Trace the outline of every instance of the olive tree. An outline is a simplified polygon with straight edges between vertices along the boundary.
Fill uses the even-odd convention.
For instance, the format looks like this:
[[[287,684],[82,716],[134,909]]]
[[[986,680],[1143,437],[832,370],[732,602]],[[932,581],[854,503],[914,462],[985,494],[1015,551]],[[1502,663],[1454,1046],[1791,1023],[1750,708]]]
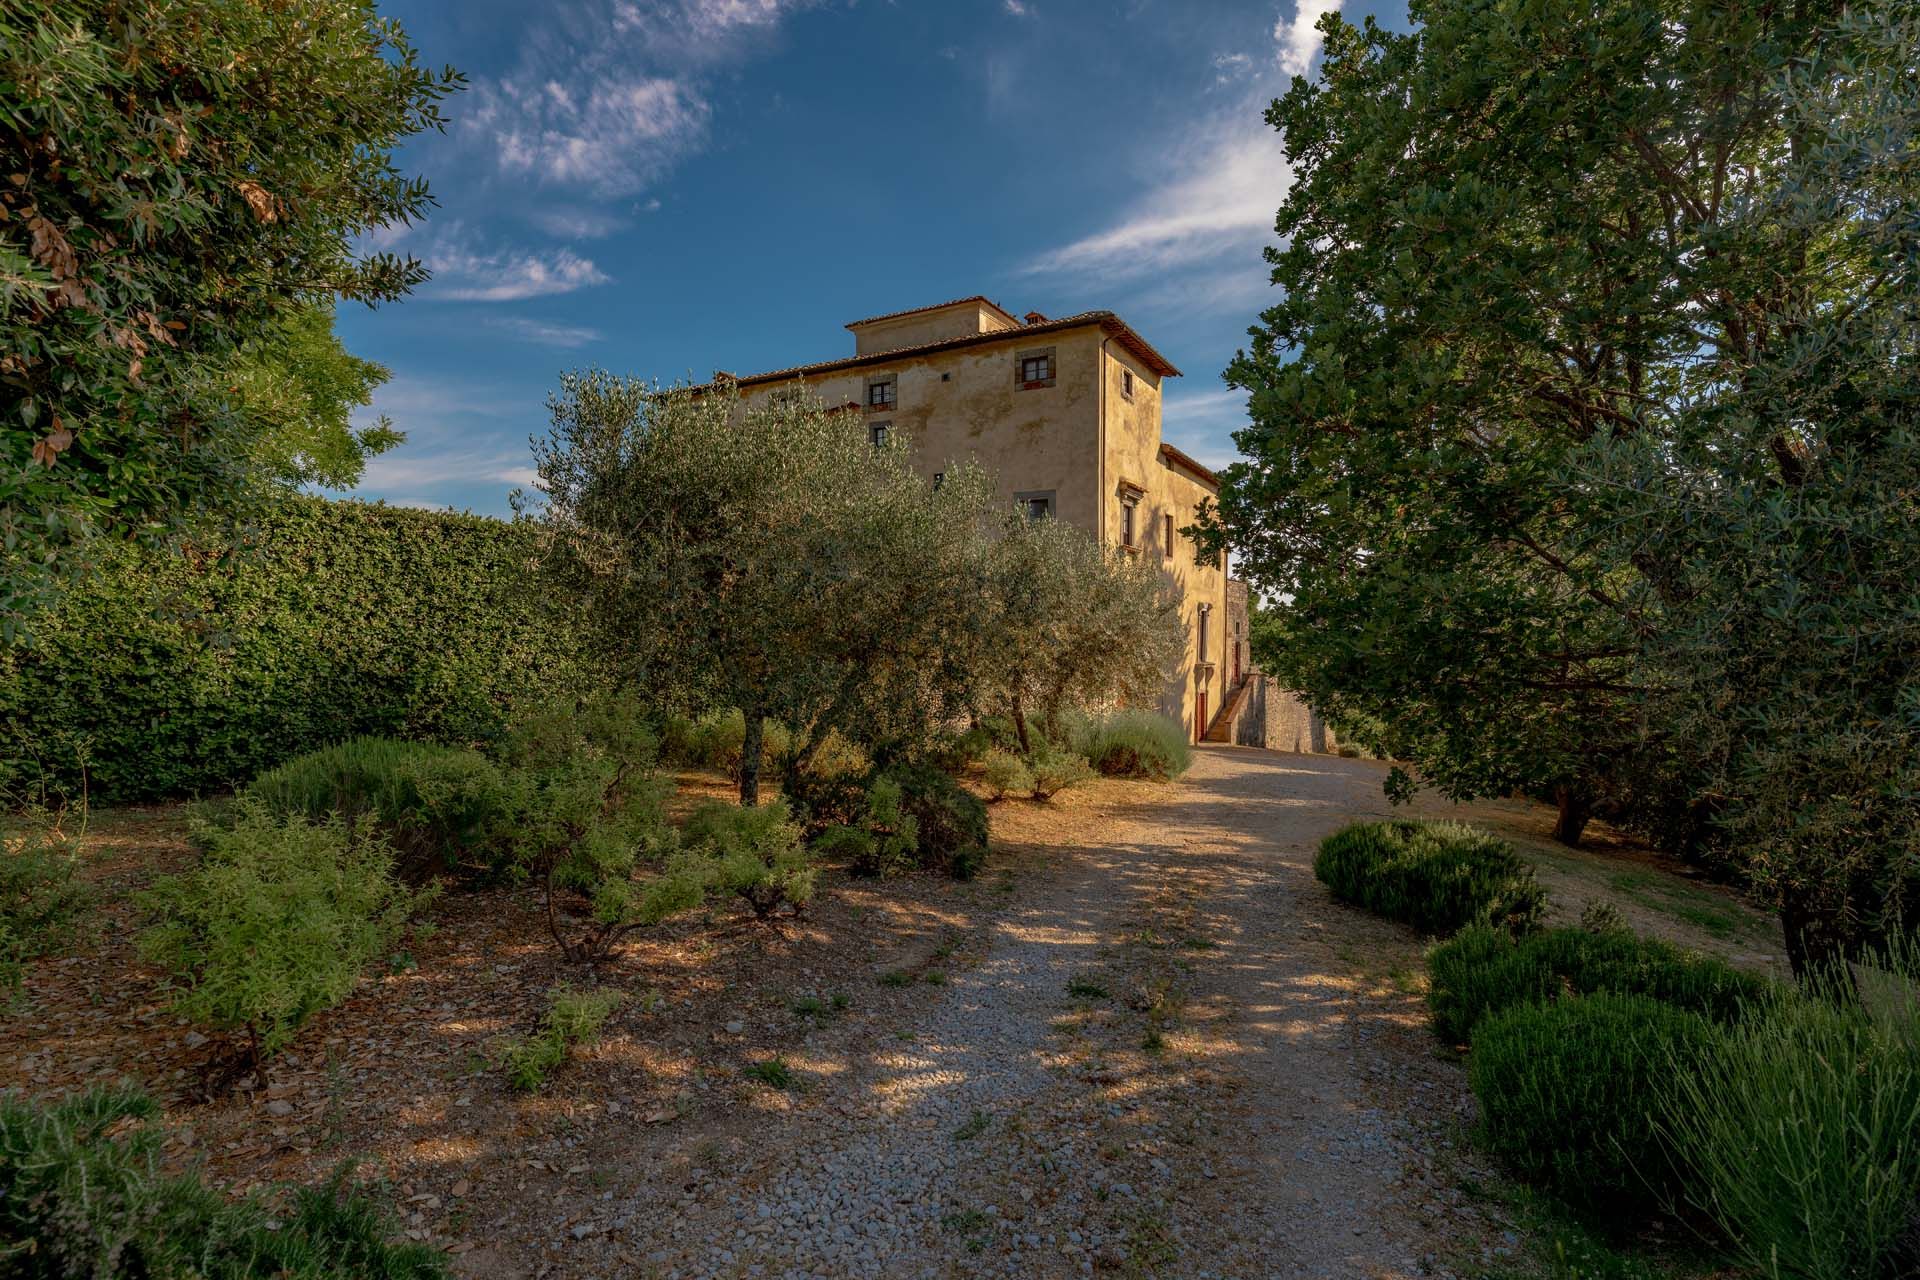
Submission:
[[[1148,702],[1158,697],[1185,650],[1178,600],[1160,572],[1124,550],[1105,548],[1082,530],[1050,517],[1031,519],[1016,512],[1003,517],[986,551],[989,607],[976,650],[983,700],[1003,711],[1012,719],[1023,751],[1030,752],[1029,719],[1036,714],[1050,720],[1066,707]]]
[[[727,382],[699,390],[669,389],[592,370],[566,376],[550,401],[552,428],[534,447],[552,535],[548,569],[568,589],[582,589],[612,656],[636,685],[674,700],[740,708],[746,720],[739,794],[743,806],[758,803],[764,723],[776,718],[815,744],[836,727],[861,740],[909,744],[958,712],[971,678],[958,638],[977,628],[983,605],[976,545],[990,491],[984,477],[963,468],[937,488],[914,472],[907,442],[870,443],[863,421],[796,390],[749,403]]]
[[[359,248],[363,234],[420,217],[432,203],[425,182],[398,173],[390,157],[404,138],[443,125],[438,103],[462,83],[458,72],[424,70],[404,32],[366,0],[315,0],[295,5],[213,0],[0,0],[0,407],[0,640],[18,638],[29,616],[81,562],[92,534],[166,538],[189,517],[229,512],[262,475],[255,443],[274,426],[252,413],[225,373],[276,340],[276,326],[297,308],[346,299],[373,304],[401,297],[427,275],[417,260]]]

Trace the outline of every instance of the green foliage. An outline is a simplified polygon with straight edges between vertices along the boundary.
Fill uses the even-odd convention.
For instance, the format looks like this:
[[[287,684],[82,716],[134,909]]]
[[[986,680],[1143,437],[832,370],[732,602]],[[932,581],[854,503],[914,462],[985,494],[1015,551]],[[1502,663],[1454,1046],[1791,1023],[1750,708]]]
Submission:
[[[989,821],[984,803],[941,769],[929,764],[896,764],[883,777],[900,788],[904,813],[917,827],[917,860],[920,867],[941,869],[957,879],[971,880],[985,861],[989,846]]]
[[[286,486],[316,485],[331,489],[351,489],[361,478],[366,460],[404,442],[405,437],[384,417],[365,429],[352,426],[352,411],[370,404],[374,390],[391,377],[387,368],[348,354],[333,333],[333,307],[301,306],[280,317],[262,338],[246,343],[228,365],[212,374],[233,399],[236,411],[261,433],[253,445],[256,464],[269,477]]]
[[[795,1073],[782,1057],[776,1056],[752,1064],[743,1069],[743,1075],[773,1089],[785,1091],[794,1087],[798,1081]]]
[[[665,785],[654,776],[655,741],[629,702],[606,696],[581,704],[558,703],[522,719],[501,747],[504,815],[494,827],[494,837],[515,866],[542,887],[550,932],[565,959],[575,962],[598,962],[610,954],[629,933],[699,905],[705,898],[707,872],[689,859],[674,857],[672,833],[664,818]],[[585,901],[587,918],[574,926],[562,918],[561,899],[569,893]],[[644,863],[660,869],[642,883],[635,875]]]
[[[685,767],[710,769],[724,773],[737,783],[742,775],[746,723],[744,715],[738,708],[726,708],[691,718],[676,713],[666,717],[661,740],[661,759]],[[791,749],[792,735],[783,725],[769,720],[764,724],[759,767],[763,770],[777,768]]]
[[[1094,773],[1086,758],[1076,753],[1055,748],[1048,748],[1036,753],[1027,763],[1031,778],[1031,793],[1035,799],[1044,801],[1061,791],[1090,779]]]
[[[812,897],[816,873],[798,827],[790,819],[785,802],[775,801],[749,809],[711,801],[695,809],[683,827],[682,837],[690,852],[707,861],[714,889],[739,896],[759,918],[766,919],[784,906],[801,907]]]
[[[430,895],[407,891],[393,877],[394,851],[376,832],[352,830],[337,816],[318,823],[276,816],[255,806],[242,805],[232,828],[202,828],[197,834],[205,849],[198,867],[157,881],[140,899],[156,920],[139,939],[144,956],[168,972],[176,989],[171,1006],[182,1015],[222,1031],[243,1033],[255,1061],[285,1046],[312,1014],[345,1000],[369,965],[391,953],[394,938]]]
[[[758,803],[761,756],[757,738],[768,721],[803,727],[811,738],[837,727],[910,756],[969,705],[976,621],[985,606],[980,586],[981,527],[993,505],[991,484],[969,467],[952,470],[937,490],[917,474],[904,438],[876,449],[859,423],[827,410],[810,395],[789,394],[745,404],[724,380],[695,396],[597,372],[566,375],[551,402],[553,430],[536,448],[548,525],[556,535],[546,569],[554,580],[584,593],[625,673],[648,687],[685,689],[696,702],[740,708],[745,718],[740,785],[743,806]]]
[[[918,859],[920,836],[918,821],[905,810],[900,783],[883,775],[874,779],[866,791],[864,807],[856,825],[831,828],[813,845],[815,853],[846,858],[854,875],[885,876],[912,870]]]
[[[1892,927],[1920,859],[1920,698],[1911,655],[1920,645],[1920,535],[1911,500],[1920,476],[1920,368],[1913,359],[1912,299],[1920,295],[1920,172],[1904,161],[1920,128],[1920,18],[1894,0],[1744,6],[1713,0],[1618,0],[1520,5],[1493,22],[1478,0],[1423,0],[1405,33],[1330,20],[1321,77],[1300,77],[1268,113],[1295,168],[1269,258],[1278,300],[1228,379],[1248,392],[1253,426],[1237,437],[1247,459],[1224,477],[1219,523],[1256,591],[1289,603],[1255,639],[1256,660],[1371,749],[1385,750],[1448,795],[1558,794],[1573,837],[1590,803],[1671,846],[1725,855],[1782,905],[1793,963],[1871,941]]]
[[[400,298],[427,276],[418,261],[364,250],[363,232],[417,220],[433,204],[424,181],[400,176],[391,155],[409,136],[443,127],[438,103],[462,83],[458,72],[426,72],[399,26],[361,2],[312,8],[201,0],[129,8],[112,0],[5,0],[0,9],[0,156],[9,179],[0,198],[0,347],[6,416],[0,424],[0,524],[8,551],[0,581],[0,644],[19,638],[25,617],[81,566],[94,533],[161,541],[193,518],[232,510],[264,476],[255,445],[274,425],[254,419],[218,372],[296,309],[343,297],[371,304]]]
[[[1339,899],[1411,925],[1425,933],[1447,935],[1472,924],[1488,924],[1519,934],[1532,929],[1546,899],[1531,870],[1508,843],[1488,833],[1456,823],[1395,821],[1353,824],[1323,841],[1314,863],[1315,874]]]
[[[1165,781],[1181,776],[1191,764],[1192,750],[1185,727],[1169,717],[1148,711],[1120,709],[1098,717],[1083,717],[1066,743],[1070,749],[1086,758],[1095,771],[1107,776],[1142,778]]]
[[[0,831],[0,1006],[17,996],[23,986],[25,962],[51,953],[69,944],[79,934],[85,912],[95,896],[77,877],[76,839],[68,835],[45,811],[29,809],[11,817],[14,829]]]
[[[1552,929],[1515,939],[1509,932],[1478,924],[1465,929],[1429,953],[1428,962],[1432,980],[1428,996],[1436,1030],[1448,1043],[1465,1044],[1482,1018],[1514,1005],[1603,992],[1644,995],[1727,1024],[1767,997],[1770,984],[1711,957],[1684,952],[1664,942],[1640,939],[1627,932],[1594,933],[1583,929]]]
[[[45,773],[69,792],[80,789],[78,759],[90,760],[88,780],[97,801],[123,803],[230,789],[299,754],[366,734],[460,745],[494,741],[514,715],[555,695],[605,687],[582,653],[571,603],[526,587],[527,574],[539,555],[536,529],[476,517],[289,496],[257,513],[256,532],[239,554],[177,556],[128,548],[101,553],[85,590],[36,619],[34,647],[0,651],[0,768],[30,779]]]
[[[1674,1062],[1690,1060],[1714,1035],[1714,1025],[1698,1015],[1644,996],[1602,993],[1544,1004],[1518,1005],[1487,1017],[1475,1030],[1469,1066],[1469,1081],[1480,1108],[1480,1142],[1522,1176],[1547,1188],[1575,1206],[1596,1210],[1656,1204],[1682,1187],[1682,1175],[1652,1119]]]
[[[404,856],[451,868],[481,853],[505,813],[508,795],[500,769],[477,751],[365,736],[298,757],[249,782],[240,794],[277,815],[322,819],[329,814],[376,822]]]
[[[9,1092],[0,1099],[0,1260],[9,1276],[32,1280],[328,1280],[341,1276],[378,1276],[401,1280],[427,1280],[447,1274],[444,1256],[429,1246],[392,1241],[398,1224],[362,1190],[349,1184],[345,1167],[319,1186],[293,1189],[279,1211],[259,1197],[233,1202],[192,1174],[167,1173],[155,1103],[132,1086],[94,1089],[54,1104],[31,1101]]]
[[[550,993],[550,1002],[541,1031],[533,1036],[506,1042],[501,1051],[501,1064],[511,1087],[528,1093],[540,1089],[550,1073],[565,1061],[574,1048],[595,1044],[606,1021],[625,1000],[625,993],[612,989],[580,990],[561,985]]]
[[[1159,566],[1104,546],[1075,526],[1051,518],[1034,520],[1016,513],[1002,520],[985,557],[989,612],[980,625],[973,660],[980,672],[987,705],[1004,709],[1014,731],[1003,747],[1037,759],[1047,754],[1028,721],[1031,716],[1050,723],[1071,708],[1158,699],[1184,653],[1185,637],[1176,596]]]
[[[1911,963],[1871,971],[1865,999],[1824,999],[1782,989],[1745,1020],[1703,1044],[1671,1079],[1660,1108],[1661,1128],[1675,1148],[1685,1152],[1697,1184],[1696,1202],[1724,1231],[1742,1263],[1771,1280],[1885,1280],[1914,1275],[1920,1266],[1920,1012]]]
[[[996,800],[1012,795],[1030,794],[1034,791],[1035,780],[1025,761],[1013,751],[995,747],[987,752],[984,762],[985,778]]]

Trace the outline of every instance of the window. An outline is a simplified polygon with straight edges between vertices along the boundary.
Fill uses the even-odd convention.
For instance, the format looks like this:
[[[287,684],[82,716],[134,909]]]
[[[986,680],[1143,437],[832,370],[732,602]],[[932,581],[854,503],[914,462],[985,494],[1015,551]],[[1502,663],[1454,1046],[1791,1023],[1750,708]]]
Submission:
[[[876,447],[883,447],[887,444],[890,437],[890,422],[875,422],[870,425],[870,435],[871,443]]]
[[[1054,386],[1057,369],[1053,347],[1019,352],[1016,356],[1016,378],[1020,389],[1033,389]]]
[[[1171,560],[1175,553],[1175,535],[1173,517],[1171,513],[1167,513],[1163,516],[1164,528],[1164,550],[1165,558]]]
[[[942,486],[944,482],[944,472],[936,472],[933,476],[932,486],[935,491],[939,490]]]
[[[1129,551],[1137,549],[1139,541],[1138,504],[1144,493],[1140,487],[1122,479],[1117,491],[1121,508],[1120,531],[1120,546]]]
[[[1124,398],[1132,401],[1134,393],[1134,376],[1131,370],[1123,369],[1121,380],[1121,392]]]
[[[1198,620],[1198,642],[1197,661],[1204,664],[1208,661],[1208,637],[1211,605],[1204,604],[1199,607]]]
[[[1016,507],[1029,519],[1038,519],[1050,517],[1054,514],[1055,491],[1030,491],[1015,494]]]
[[[887,409],[894,407],[896,403],[896,381],[892,376],[869,381],[867,388],[867,406],[870,410]]]
[[[1135,516],[1137,503],[1133,500],[1123,499],[1122,504],[1122,546],[1128,548],[1133,548],[1135,544]]]

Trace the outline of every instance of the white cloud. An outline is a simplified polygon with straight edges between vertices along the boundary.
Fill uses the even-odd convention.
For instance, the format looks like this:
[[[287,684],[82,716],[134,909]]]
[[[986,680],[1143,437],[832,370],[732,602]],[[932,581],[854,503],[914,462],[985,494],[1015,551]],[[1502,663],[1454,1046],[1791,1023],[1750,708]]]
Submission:
[[[1232,252],[1252,256],[1269,237],[1277,211],[1292,178],[1279,137],[1260,123],[1258,113],[1250,108],[1237,114],[1223,135],[1205,125],[1187,130],[1189,136],[1215,135],[1219,140],[1194,155],[1182,171],[1148,194],[1112,226],[1041,255],[1026,265],[1028,273],[1134,275],[1180,267]]]
[[[544,253],[514,249],[478,251],[463,246],[456,229],[422,256],[435,277],[430,296],[457,301],[498,302],[569,293],[585,287],[607,283],[612,279],[590,260],[566,248]]]
[[[600,341],[604,335],[599,331],[589,327],[551,323],[523,317],[494,317],[489,322],[492,326],[508,331],[526,341],[542,345],[568,349],[579,347]]]
[[[529,429],[546,420],[538,395],[477,379],[443,379],[403,375],[375,390],[373,405],[355,412],[356,425],[368,425],[381,414],[389,415],[408,438],[401,446],[368,460],[363,479],[352,496],[423,508],[469,508],[496,515],[507,514],[507,494],[514,488],[531,488],[537,480],[526,440]]]
[[[1232,52],[1216,55],[1212,61],[1216,74],[1216,84],[1223,85],[1235,82],[1250,74],[1253,69],[1253,58],[1244,52]]]
[[[532,222],[550,234],[567,239],[595,239],[604,238],[626,228],[629,224],[621,218],[587,209],[564,206],[557,206],[534,212],[529,216]]]
[[[1294,0],[1294,12],[1291,20],[1284,16],[1277,20],[1273,33],[1277,46],[1277,61],[1281,70],[1289,76],[1299,77],[1307,74],[1323,43],[1323,37],[1315,26],[1324,15],[1341,10],[1342,0]]]
[[[705,86],[772,36],[788,14],[812,6],[818,0],[563,0],[543,12],[543,22],[526,35],[518,65],[511,73],[476,84],[462,114],[464,137],[489,149],[503,174],[615,196],[631,195],[660,180],[673,166],[706,143],[713,111]]]
[[[1010,15],[1016,17],[1026,17],[1031,15],[1031,8],[1020,0],[1004,0],[1005,11]]]
[[[528,175],[553,183],[579,186],[606,195],[620,195],[643,189],[704,141],[711,109],[696,87],[675,79],[614,71],[590,77],[577,92],[548,79],[512,78],[476,90],[480,102],[471,120],[491,137],[500,169],[509,174]]]

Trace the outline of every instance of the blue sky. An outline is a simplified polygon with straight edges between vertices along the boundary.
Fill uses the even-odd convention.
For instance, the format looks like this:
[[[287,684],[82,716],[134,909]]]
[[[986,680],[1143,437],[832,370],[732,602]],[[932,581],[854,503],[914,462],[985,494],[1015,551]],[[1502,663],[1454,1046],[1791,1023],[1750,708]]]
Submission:
[[[1261,253],[1289,179],[1283,150],[1260,116],[1265,104],[1316,61],[1315,19],[1341,0],[856,0],[382,0],[432,64],[453,63],[473,80],[451,103],[449,132],[408,145],[401,166],[428,176],[441,207],[424,223],[374,239],[427,261],[436,278],[399,305],[341,308],[338,329],[349,349],[394,371],[366,417],[385,412],[410,440],[369,465],[359,497],[504,515],[510,490],[532,483],[527,438],[545,429],[545,399],[561,370],[592,365],[661,380],[755,371],[851,353],[848,320],[981,292],[1017,313],[1115,309],[1185,371],[1165,399],[1165,438],[1210,464],[1228,462],[1244,404],[1219,378],[1269,294]],[[1404,25],[1404,3],[1349,3],[1343,14]]]

